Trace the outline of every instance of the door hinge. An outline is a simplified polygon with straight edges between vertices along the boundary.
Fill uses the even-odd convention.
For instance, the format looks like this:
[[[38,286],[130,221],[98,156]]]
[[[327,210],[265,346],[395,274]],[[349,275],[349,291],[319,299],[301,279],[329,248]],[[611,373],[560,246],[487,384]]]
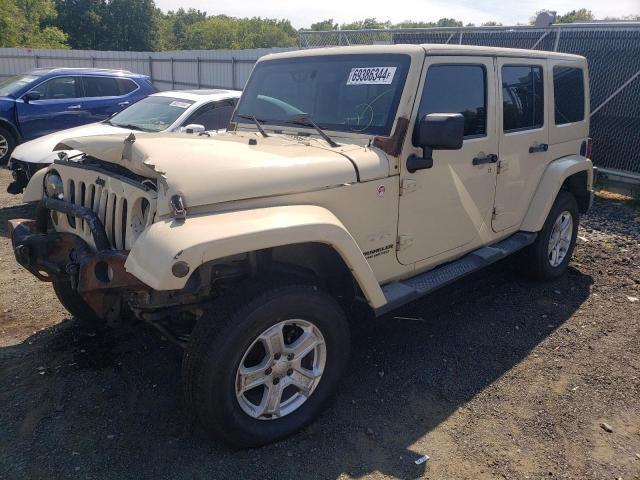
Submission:
[[[413,192],[417,190],[417,183],[415,180],[409,179],[403,179],[401,183],[400,194],[401,196]]]
[[[399,235],[397,241],[397,251],[400,251],[405,249],[409,247],[413,244],[414,238],[408,235]]]
[[[499,160],[497,164],[497,174],[499,174],[507,170],[507,165],[504,160]]]

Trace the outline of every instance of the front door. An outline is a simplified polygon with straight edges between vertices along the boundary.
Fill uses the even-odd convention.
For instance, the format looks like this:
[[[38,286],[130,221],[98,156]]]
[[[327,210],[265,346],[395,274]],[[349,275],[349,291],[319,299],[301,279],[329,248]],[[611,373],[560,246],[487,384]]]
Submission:
[[[496,109],[492,108],[496,100],[494,61],[493,57],[434,56],[427,57],[421,83],[418,108],[414,112],[410,127],[414,128],[417,119],[429,113],[461,113],[465,118],[465,137],[462,149],[454,151],[433,151],[433,167],[411,173],[406,170],[406,160],[411,154],[422,155],[422,150],[414,146],[409,135],[402,153],[401,194],[399,205],[398,247],[397,256],[401,264],[408,264],[438,256],[447,256],[447,252],[454,254],[491,230],[489,224],[491,217],[495,187],[498,141],[496,129]]]
[[[86,123],[82,102],[82,90],[78,77],[71,76],[53,77],[32,89],[41,93],[40,99],[27,102],[21,99],[16,102],[19,123],[24,141],[35,138],[52,132],[70,128]]]
[[[497,178],[495,204],[492,225],[494,231],[498,232],[519,226],[526,211],[543,172],[549,160],[548,143],[548,132],[545,119],[545,95],[546,59],[522,58],[499,58],[497,64],[501,88],[499,103],[500,107],[499,134],[499,173]]]

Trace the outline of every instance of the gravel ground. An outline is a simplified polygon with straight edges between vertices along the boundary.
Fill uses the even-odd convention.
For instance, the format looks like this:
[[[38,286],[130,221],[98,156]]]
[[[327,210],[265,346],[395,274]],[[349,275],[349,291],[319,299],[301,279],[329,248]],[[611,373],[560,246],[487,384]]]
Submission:
[[[59,479],[325,478],[536,479],[640,479],[640,301],[640,214],[618,203],[598,201],[582,222],[576,253],[568,274],[554,283],[540,284],[519,278],[506,261],[379,320],[361,320],[353,327],[354,345],[350,370],[335,401],[314,424],[287,441],[255,450],[233,451],[211,441],[194,425],[189,425],[179,394],[180,351],[144,325],[100,335],[83,329],[58,304],[49,285],[32,278],[14,262],[4,220],[26,214],[18,199],[4,193],[9,177],[5,169],[0,171],[0,419],[0,479]],[[426,453],[430,461],[417,465],[413,462]]]

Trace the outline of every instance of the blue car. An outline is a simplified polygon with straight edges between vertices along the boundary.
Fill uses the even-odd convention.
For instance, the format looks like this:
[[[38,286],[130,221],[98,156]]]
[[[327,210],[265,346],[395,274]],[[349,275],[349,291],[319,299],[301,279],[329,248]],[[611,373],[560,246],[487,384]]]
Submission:
[[[13,149],[17,144],[53,132],[103,120],[133,103],[157,91],[148,76],[117,70],[78,68],[50,68],[35,70],[0,82],[0,164],[6,164]]]

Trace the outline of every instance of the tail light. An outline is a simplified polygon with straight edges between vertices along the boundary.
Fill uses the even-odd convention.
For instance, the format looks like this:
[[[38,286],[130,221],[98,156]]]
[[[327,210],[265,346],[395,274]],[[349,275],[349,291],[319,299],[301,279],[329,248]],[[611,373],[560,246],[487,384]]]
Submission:
[[[582,142],[580,150],[580,155],[585,157],[587,158],[591,158],[592,156],[592,152],[593,142],[591,137],[588,137],[587,140]]]

